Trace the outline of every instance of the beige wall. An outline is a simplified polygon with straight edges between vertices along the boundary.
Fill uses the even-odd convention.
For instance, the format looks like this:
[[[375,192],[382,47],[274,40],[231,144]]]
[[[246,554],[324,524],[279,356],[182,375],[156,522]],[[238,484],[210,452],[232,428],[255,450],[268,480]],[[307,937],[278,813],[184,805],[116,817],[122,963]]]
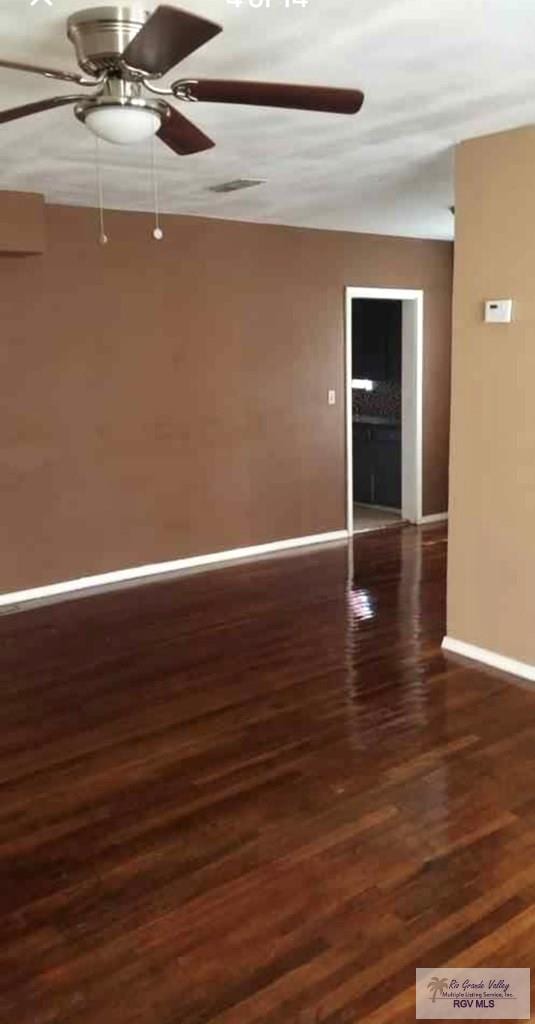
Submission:
[[[535,187],[535,129],[528,128],[476,140],[461,145],[457,152],[456,243],[454,294],[454,352],[453,367],[448,631],[449,636],[535,665]],[[483,304],[486,299],[511,297],[515,303],[515,322],[510,325],[484,325]]]
[[[445,243],[294,229],[182,217],[165,217],[165,240],[159,244],[151,239],[151,217],[115,212],[107,216],[108,248],[96,245],[97,221],[95,210],[46,207],[46,252],[43,256],[0,260],[2,315],[0,377],[1,581],[4,592],[98,572],[345,528],[344,329],[344,288],[347,284],[425,289],[424,511],[441,512],[447,505],[452,246]],[[327,406],[327,391],[337,388],[338,406]]]

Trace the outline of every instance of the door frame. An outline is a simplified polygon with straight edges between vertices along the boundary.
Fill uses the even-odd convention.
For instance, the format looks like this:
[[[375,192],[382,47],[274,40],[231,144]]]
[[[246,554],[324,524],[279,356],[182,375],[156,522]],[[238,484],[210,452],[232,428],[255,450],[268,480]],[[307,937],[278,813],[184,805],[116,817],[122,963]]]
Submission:
[[[397,300],[402,302],[402,519],[418,525],[423,521],[423,357],[424,335],[424,290],[365,287],[346,287],[345,310],[345,367],[346,389],[346,478],[347,528],[351,537],[354,530],[353,495],[353,441],[352,418],[352,301],[360,298]]]

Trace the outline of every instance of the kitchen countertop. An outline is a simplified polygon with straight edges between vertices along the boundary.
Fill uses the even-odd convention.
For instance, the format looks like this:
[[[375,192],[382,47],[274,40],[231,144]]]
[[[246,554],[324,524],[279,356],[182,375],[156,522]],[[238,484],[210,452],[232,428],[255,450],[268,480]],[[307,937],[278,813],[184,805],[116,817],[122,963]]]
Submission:
[[[397,420],[393,420],[385,417],[363,416],[356,415],[358,416],[353,416],[353,423],[361,423],[369,425],[378,425],[401,428],[401,422]]]

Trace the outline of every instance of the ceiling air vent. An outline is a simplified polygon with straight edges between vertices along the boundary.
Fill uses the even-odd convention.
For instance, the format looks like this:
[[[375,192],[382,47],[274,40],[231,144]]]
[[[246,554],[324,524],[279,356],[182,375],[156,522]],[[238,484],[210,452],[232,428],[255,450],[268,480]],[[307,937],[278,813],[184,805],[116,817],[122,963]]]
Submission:
[[[266,181],[262,179],[237,179],[211,187],[207,190],[217,193],[229,193],[262,185]]]

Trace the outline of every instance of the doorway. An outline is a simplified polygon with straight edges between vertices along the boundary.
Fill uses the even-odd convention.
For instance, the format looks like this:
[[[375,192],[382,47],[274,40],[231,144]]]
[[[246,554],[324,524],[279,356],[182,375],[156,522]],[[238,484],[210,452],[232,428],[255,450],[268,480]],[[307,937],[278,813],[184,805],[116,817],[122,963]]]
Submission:
[[[420,523],[422,519],[422,416],[423,370],[423,292],[403,289],[346,288],[346,416],[347,438],[347,523],[350,534],[376,529],[404,521]]]

